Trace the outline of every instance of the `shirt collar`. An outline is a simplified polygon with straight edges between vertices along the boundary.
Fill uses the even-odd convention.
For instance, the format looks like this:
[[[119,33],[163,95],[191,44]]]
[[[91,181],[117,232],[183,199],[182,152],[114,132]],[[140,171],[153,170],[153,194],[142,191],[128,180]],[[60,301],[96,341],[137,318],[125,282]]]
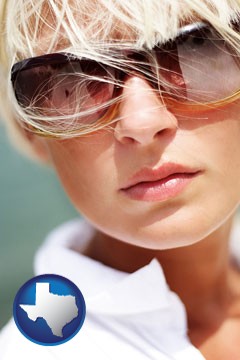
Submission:
[[[93,236],[95,231],[91,225],[84,220],[77,219],[61,226],[52,232],[48,237],[38,252],[35,259],[35,271],[37,275],[45,273],[55,273],[66,277],[73,281],[81,290],[85,298],[89,312],[120,315],[121,314],[136,314],[153,311],[157,309],[163,309],[167,310],[172,302],[180,308],[182,313],[181,319],[185,318],[184,309],[177,295],[169,290],[163,271],[158,261],[154,259],[147,265],[133,273],[130,274],[116,270],[83,255],[79,252],[72,250],[72,248],[77,246],[80,251],[83,251]]]
[[[116,322],[116,328],[131,329],[135,335],[141,333],[145,341],[152,344],[153,348],[163,348],[166,354],[173,354],[165,358],[182,359],[204,359],[200,353],[190,342],[187,336],[187,322],[185,308],[178,296],[169,289],[165,279],[163,271],[158,261],[154,259],[147,265],[131,274],[125,273],[108,267],[71,249],[76,245],[82,252],[94,234],[94,229],[86,221],[76,220],[63,225],[51,233],[38,252],[35,261],[35,271],[37,275],[44,273],[55,273],[66,277],[73,281],[81,290],[86,301],[87,315],[88,319],[94,318],[108,326]]]

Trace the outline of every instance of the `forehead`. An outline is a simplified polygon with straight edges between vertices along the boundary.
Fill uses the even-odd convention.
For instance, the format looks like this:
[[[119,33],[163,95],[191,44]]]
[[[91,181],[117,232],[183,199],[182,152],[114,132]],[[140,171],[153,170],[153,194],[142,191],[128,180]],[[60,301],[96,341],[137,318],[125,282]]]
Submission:
[[[28,45],[33,49],[29,49],[32,55],[36,55],[49,52],[66,50],[71,47],[84,49],[90,45],[108,42],[132,42],[140,46],[146,45],[150,47],[160,42],[164,42],[169,39],[175,37],[180,27],[189,22],[189,18],[193,23],[193,13],[188,9],[182,7],[180,1],[177,8],[173,9],[170,5],[172,1],[149,0],[147,10],[138,0],[132,0],[130,5],[124,0],[108,1],[109,6],[107,7],[104,1],[93,0],[83,1],[72,0],[55,2],[44,1],[39,9],[36,9],[37,1],[30,2],[35,5],[35,10],[32,15],[26,18],[26,22],[31,32],[28,36]],[[36,34],[35,38],[31,40],[31,34]]]
[[[97,53],[98,47],[105,43],[114,42],[124,43],[128,42],[139,48],[144,47],[151,48],[158,44],[174,38],[182,26],[204,19],[204,10],[209,15],[209,0],[147,0],[147,7],[145,1],[133,0],[63,0],[34,0],[28,1],[20,0],[16,3],[14,15],[10,14],[10,20],[14,35],[11,39],[15,38],[13,49],[19,59],[57,51],[65,51],[76,50]],[[225,7],[225,12],[220,15],[229,19],[228,7]],[[219,6],[228,0],[219,0]],[[214,13],[218,13],[216,8]]]

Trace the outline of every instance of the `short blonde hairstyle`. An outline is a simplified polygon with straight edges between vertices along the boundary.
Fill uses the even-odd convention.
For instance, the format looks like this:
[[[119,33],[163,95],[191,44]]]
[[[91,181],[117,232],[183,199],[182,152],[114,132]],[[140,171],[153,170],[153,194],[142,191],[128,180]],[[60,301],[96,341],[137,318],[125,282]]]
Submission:
[[[177,34],[180,27],[185,24],[201,20],[211,23],[226,40],[231,42],[234,47],[239,51],[240,37],[238,33],[231,28],[230,21],[238,19],[240,10],[240,0],[95,0],[83,0],[79,1],[57,0],[1,0],[0,5],[0,114],[3,121],[6,125],[13,142],[24,152],[29,155],[34,155],[33,151],[16,118],[16,114],[13,112],[12,99],[10,88],[10,70],[13,63],[19,60],[45,53],[50,53],[54,51],[65,51],[71,48],[80,48],[83,53],[91,54],[91,59],[98,59],[99,53],[99,43],[106,41],[118,39],[121,43],[131,37],[134,41],[136,47],[140,48],[144,46],[150,49],[155,45],[174,38]]]

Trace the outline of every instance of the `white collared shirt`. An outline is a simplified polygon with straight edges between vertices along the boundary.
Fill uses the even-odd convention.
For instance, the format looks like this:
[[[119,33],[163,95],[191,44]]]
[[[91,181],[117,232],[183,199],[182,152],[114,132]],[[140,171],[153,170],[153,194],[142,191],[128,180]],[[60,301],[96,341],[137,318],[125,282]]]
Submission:
[[[187,335],[187,325],[186,312],[183,304],[177,295],[168,288],[162,269],[158,261],[154,259],[146,266],[131,274],[125,273],[108,267],[73,250],[76,246],[82,253],[96,231],[85,221],[77,219],[60,226],[50,234],[38,252],[35,261],[35,271],[36,275],[47,273],[59,274],[70,279],[79,287],[85,298],[87,311],[85,321],[79,333],[69,341],[58,346],[43,346],[32,343],[23,336],[17,328],[12,319],[0,334],[0,360],[12,360],[16,358],[23,360],[32,360],[33,356],[35,360],[71,359],[96,360],[121,360],[125,359],[138,360],[204,360],[203,356],[191,343]]]

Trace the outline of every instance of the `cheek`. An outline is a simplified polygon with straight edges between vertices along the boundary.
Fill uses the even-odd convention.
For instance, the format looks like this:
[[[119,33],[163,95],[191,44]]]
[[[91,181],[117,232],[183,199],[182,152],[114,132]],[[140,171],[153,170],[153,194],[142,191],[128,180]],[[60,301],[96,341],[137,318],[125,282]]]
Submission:
[[[220,176],[226,174],[239,174],[240,170],[240,104],[236,102],[236,104],[200,115],[194,115],[194,118],[190,118],[185,121],[180,122],[180,130],[185,138],[187,146],[183,148],[184,142],[182,138],[180,138],[182,148],[185,153],[188,151],[191,158],[200,159],[207,166],[209,170]]]
[[[199,142],[202,138],[202,153],[201,157],[205,155],[206,164],[218,175],[227,181],[233,183],[238,180],[235,175],[239,177],[240,173],[240,121],[236,120],[228,120],[230,121],[220,122],[217,124],[211,125],[202,130],[201,136],[199,133]]]
[[[80,212],[88,217],[93,213],[99,211],[104,212],[103,208],[107,206],[111,201],[111,192],[115,185],[116,188],[116,173],[113,158],[112,148],[108,140],[102,141],[103,139],[95,137],[87,141],[76,139],[60,142],[51,143],[50,148],[53,164],[66,192],[75,206]]]
[[[228,114],[229,118],[227,120],[225,112],[217,116],[212,117],[209,123],[205,123],[205,125],[191,130],[191,137],[188,133],[185,138],[189,140],[188,145],[191,150],[191,158],[200,160],[206,171],[201,186],[196,203],[193,203],[192,212],[197,217],[201,218],[202,224],[206,223],[206,228],[213,226],[217,227],[236,209],[240,201],[240,121],[238,118],[238,113],[234,112]],[[225,121],[220,117],[225,115]]]
[[[224,113],[220,114],[216,121],[213,121],[209,124],[194,131],[190,146],[194,156],[200,158],[206,168],[206,190],[202,195],[210,205],[223,208],[234,207],[239,203],[240,195],[240,121],[237,117],[238,113],[234,112],[229,114],[232,118],[225,119],[225,121],[221,119],[221,115],[226,115],[225,111]]]

